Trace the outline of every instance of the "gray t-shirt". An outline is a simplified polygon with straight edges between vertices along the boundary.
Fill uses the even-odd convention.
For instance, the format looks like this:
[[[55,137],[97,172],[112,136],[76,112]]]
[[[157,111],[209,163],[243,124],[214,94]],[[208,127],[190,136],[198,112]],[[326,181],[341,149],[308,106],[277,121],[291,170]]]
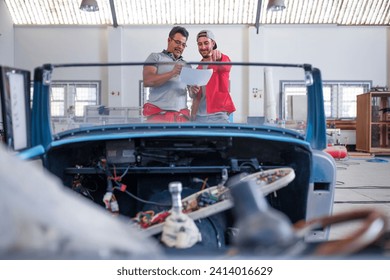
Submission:
[[[174,77],[161,86],[155,87],[151,87],[150,90],[148,102],[164,110],[170,110],[179,111],[182,109],[187,108],[187,85],[181,82],[180,81],[179,77]],[[156,63],[155,65],[157,69],[157,74],[160,74],[168,72],[172,70],[175,64],[157,64],[163,62],[163,63],[172,62],[181,63],[185,64],[185,67],[192,67],[184,63],[187,63],[181,58],[176,60],[173,55],[165,51],[159,53],[151,53],[148,57],[145,62],[150,63]]]
[[[197,113],[197,115],[202,116],[206,116],[208,115],[206,105],[207,102],[206,97],[207,99],[206,90],[206,86],[202,86],[201,89],[202,89],[202,93],[201,98],[199,103],[199,107]],[[207,69],[208,67],[207,65],[203,65],[202,67],[203,69]]]

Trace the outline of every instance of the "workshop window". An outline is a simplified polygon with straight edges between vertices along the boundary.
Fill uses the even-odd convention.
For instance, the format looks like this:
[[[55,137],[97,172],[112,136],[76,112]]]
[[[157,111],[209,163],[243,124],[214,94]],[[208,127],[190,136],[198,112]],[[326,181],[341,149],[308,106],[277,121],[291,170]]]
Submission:
[[[347,81],[343,82],[327,81],[323,81],[324,106],[326,118],[337,119],[352,119],[356,118],[357,95],[359,95],[369,91],[373,82],[369,81]],[[281,89],[282,95],[281,102],[283,103],[281,115],[284,119],[294,119],[294,99],[301,98],[306,95],[306,88],[304,82],[298,81],[281,81]],[[299,107],[300,112],[302,107]]]
[[[65,100],[66,87],[64,86],[53,86],[51,89],[51,101],[50,99],[51,107],[51,116],[55,117],[59,117],[64,116],[65,108]]]
[[[75,116],[83,116],[84,114],[84,110],[85,106],[92,105],[98,105],[98,89],[97,85],[91,86],[91,84],[83,84],[75,87],[75,92],[76,90],[74,102],[75,106],[74,105],[75,111]]]
[[[84,115],[85,106],[92,105],[99,105],[100,97],[100,81],[91,81],[89,82],[52,82],[51,89],[51,117],[63,117],[68,116],[83,117]]]

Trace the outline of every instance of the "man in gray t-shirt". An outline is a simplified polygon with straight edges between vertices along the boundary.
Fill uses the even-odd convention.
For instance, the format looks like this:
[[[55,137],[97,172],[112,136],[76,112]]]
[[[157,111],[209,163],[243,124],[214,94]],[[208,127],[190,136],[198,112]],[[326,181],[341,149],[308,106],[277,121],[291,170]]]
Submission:
[[[182,67],[190,67],[183,59],[182,54],[185,48],[189,33],[185,28],[176,25],[169,33],[167,49],[159,53],[151,53],[146,60],[147,65],[144,66],[143,73],[143,81],[145,87],[150,87],[149,101],[144,104],[143,113],[149,122],[184,122],[189,120],[189,111],[187,107],[187,85],[181,82],[179,77]]]

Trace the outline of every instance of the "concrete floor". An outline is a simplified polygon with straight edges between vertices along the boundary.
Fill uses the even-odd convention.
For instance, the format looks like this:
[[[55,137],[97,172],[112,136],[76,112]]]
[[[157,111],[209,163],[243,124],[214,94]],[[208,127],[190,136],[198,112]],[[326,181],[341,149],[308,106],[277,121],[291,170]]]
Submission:
[[[390,157],[386,156],[367,157],[355,155],[356,156],[341,160],[336,160],[337,168],[337,182],[334,201],[333,214],[337,214],[343,212],[369,208],[378,210],[386,216],[390,225]],[[331,227],[329,239],[341,239],[355,231],[362,224],[357,222],[351,222],[337,225]]]

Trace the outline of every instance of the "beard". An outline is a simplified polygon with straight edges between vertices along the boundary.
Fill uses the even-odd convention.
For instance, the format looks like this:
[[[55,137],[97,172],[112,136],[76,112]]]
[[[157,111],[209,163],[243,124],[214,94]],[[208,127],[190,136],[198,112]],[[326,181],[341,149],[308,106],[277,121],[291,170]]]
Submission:
[[[211,57],[211,51],[209,51],[206,53],[202,52],[201,55],[203,58],[207,58]]]
[[[175,57],[178,58],[182,55],[182,51],[177,49],[174,49],[173,52],[172,52]]]

